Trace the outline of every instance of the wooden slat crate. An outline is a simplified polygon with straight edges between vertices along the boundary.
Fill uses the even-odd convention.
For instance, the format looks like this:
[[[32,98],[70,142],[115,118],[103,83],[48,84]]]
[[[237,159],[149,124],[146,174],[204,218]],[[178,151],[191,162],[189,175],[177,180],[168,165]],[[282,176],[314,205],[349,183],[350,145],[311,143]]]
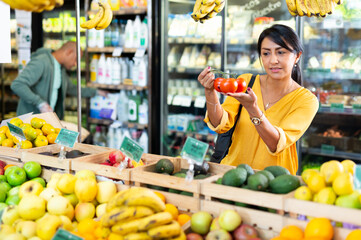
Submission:
[[[75,143],[73,150],[78,150],[84,153],[88,154],[77,158],[72,158],[60,160],[56,157],[49,156],[40,154],[39,153],[45,152],[58,153],[60,152],[61,146],[57,144],[49,145],[41,147],[30,149],[26,152],[22,152],[21,161],[26,162],[30,161],[34,161],[38,162],[43,166],[51,167],[65,170],[69,173],[72,169],[71,161],[76,160],[96,159],[101,156],[109,154],[112,149],[108,148],[97,146],[79,143]],[[81,168],[85,170],[85,167]]]

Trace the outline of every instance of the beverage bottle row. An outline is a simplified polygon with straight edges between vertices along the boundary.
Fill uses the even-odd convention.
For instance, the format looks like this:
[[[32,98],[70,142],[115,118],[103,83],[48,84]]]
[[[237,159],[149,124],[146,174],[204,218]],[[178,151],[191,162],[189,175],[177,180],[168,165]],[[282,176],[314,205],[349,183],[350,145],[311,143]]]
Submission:
[[[147,54],[143,57],[135,57],[132,59],[125,58],[107,57],[104,53],[100,55],[94,54],[90,64],[90,81],[95,82],[101,84],[115,84],[115,85],[124,83],[124,79],[131,79],[133,85],[145,87],[148,83],[148,63]]]
[[[148,48],[148,27],[146,17],[142,22],[139,16],[137,15],[134,21],[129,19],[130,20],[122,20],[114,19],[109,27],[104,30],[98,30],[92,29],[88,30],[88,45],[90,48],[99,47],[97,48],[110,47],[138,48]]]

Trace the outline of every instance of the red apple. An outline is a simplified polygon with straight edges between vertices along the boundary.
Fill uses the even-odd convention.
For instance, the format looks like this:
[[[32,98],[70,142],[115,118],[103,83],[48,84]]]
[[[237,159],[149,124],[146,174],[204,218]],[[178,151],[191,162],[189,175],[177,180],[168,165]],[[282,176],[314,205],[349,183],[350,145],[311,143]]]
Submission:
[[[134,166],[131,159],[129,157],[128,159],[128,163],[127,168],[134,168]]]
[[[113,165],[109,162],[107,161],[99,164],[111,166]]]
[[[190,233],[186,235],[186,239],[189,240],[203,240],[203,237],[200,235],[196,233]]]
[[[118,150],[111,152],[109,155],[109,160],[112,165],[113,165],[117,162],[120,162],[124,160],[125,159],[125,155],[119,150]]]
[[[5,170],[4,169],[4,168],[0,166],[0,175],[4,175]]]
[[[0,167],[4,168],[7,164],[8,163],[3,162],[5,161],[0,160]]]
[[[243,240],[258,239],[258,233],[256,229],[250,225],[246,224],[241,224],[239,227],[234,230],[233,235],[234,239],[237,240]]]
[[[117,167],[121,164],[118,162],[112,165],[113,167]]]

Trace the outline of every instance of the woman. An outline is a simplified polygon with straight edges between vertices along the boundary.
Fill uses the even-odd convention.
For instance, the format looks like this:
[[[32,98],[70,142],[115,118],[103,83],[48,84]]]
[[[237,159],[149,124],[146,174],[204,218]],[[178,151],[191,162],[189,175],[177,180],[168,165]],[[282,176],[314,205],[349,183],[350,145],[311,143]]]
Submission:
[[[301,86],[301,73],[298,63],[303,50],[298,37],[292,29],[283,25],[274,25],[261,33],[258,42],[258,52],[266,73],[265,75],[258,75],[252,88],[247,88],[247,93],[228,93],[225,102],[221,105],[213,87],[214,75],[209,67],[203,70],[197,79],[204,86],[207,105],[207,110],[205,121],[211,129],[219,133],[224,133],[233,127],[240,104],[244,105],[232,137],[232,144],[229,149],[228,154],[221,163],[235,166],[241,163],[245,163],[256,169],[263,169],[268,166],[277,165],[287,168],[292,174],[296,174],[298,167],[298,160],[296,148],[296,142],[308,128],[318,109],[319,104],[317,98],[308,90]],[[251,78],[252,74],[244,74],[240,76],[248,83]]]

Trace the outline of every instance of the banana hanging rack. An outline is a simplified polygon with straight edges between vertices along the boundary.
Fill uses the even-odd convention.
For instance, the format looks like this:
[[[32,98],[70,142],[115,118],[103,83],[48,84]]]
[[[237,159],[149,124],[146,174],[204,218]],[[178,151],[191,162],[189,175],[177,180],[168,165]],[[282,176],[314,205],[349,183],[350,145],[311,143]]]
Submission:
[[[326,17],[328,13],[329,14],[333,14],[331,13],[334,12],[336,6],[342,4],[344,0],[285,0],[287,5],[288,10],[292,16],[305,16],[310,17],[314,16],[317,17],[321,16],[322,17]]]
[[[214,17],[223,10],[226,0],[196,0],[191,16],[197,23],[198,21],[202,23],[206,20],[210,19]]]
[[[55,7],[59,7],[63,5],[64,4],[64,0],[0,0],[7,4],[13,9],[28,11],[33,12],[37,12],[50,11],[54,9]]]

